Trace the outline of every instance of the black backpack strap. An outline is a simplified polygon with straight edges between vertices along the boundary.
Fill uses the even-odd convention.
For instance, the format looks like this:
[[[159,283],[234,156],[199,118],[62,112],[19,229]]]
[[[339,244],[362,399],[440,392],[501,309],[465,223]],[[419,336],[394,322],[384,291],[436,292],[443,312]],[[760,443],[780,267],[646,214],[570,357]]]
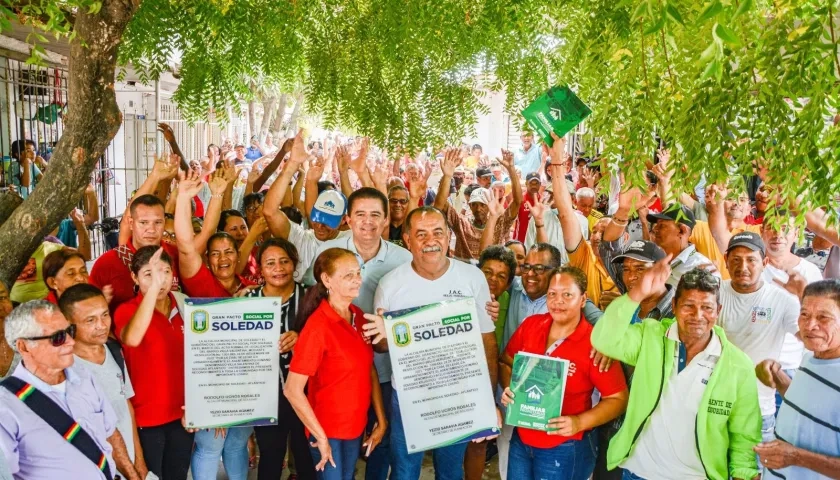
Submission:
[[[127,382],[126,381],[125,362],[122,351],[121,344],[116,340],[112,338],[108,338],[106,341],[106,346],[110,352],[112,356],[120,368],[123,376],[123,383]]]
[[[9,377],[3,380],[0,384],[19,399],[66,440],[75,447],[87,458],[97,466],[104,475],[107,480],[113,480],[110,467],[105,455],[87,432],[59,406],[52,400],[33,386],[16,377]]]

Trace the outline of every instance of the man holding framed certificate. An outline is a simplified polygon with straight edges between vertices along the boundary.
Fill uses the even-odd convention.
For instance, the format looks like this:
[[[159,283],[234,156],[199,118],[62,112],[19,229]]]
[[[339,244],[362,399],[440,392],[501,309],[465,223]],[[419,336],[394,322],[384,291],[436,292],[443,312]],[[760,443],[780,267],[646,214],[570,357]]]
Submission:
[[[412,211],[405,220],[403,239],[412,254],[412,261],[394,269],[381,280],[373,301],[379,315],[366,315],[370,323],[365,325],[366,335],[371,338],[377,351],[388,351],[390,345],[394,345],[390,352],[394,369],[391,426],[392,480],[419,480],[424,448],[433,449],[437,479],[463,479],[463,463],[467,440],[481,441],[481,437],[498,435],[501,418],[497,410],[496,423],[487,411],[493,412],[493,389],[496,383],[497,349],[493,323],[484,306],[490,301],[489,287],[481,271],[474,266],[446,258],[451,233],[441,212],[431,207],[422,207]],[[437,371],[436,382],[422,376],[423,369]],[[435,313],[416,308],[425,306],[439,311]],[[451,362],[437,362],[444,353]],[[381,315],[386,311],[391,312],[388,322]],[[481,334],[481,348],[477,344],[477,332]],[[458,383],[469,386],[466,390],[457,388]],[[475,362],[483,351],[484,361]],[[462,299],[472,299],[462,302],[448,302]],[[429,305],[447,301],[444,305]],[[445,395],[447,399],[434,398]]]

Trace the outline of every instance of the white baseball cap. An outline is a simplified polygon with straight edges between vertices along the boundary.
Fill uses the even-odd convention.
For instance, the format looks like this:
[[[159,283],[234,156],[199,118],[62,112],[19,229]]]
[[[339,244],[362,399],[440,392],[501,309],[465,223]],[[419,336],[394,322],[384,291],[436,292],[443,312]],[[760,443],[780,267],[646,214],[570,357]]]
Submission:
[[[347,202],[346,198],[340,191],[330,189],[324,191],[319,194],[311,212],[310,217],[310,221],[324,224],[334,229],[339,226],[346,212]]]

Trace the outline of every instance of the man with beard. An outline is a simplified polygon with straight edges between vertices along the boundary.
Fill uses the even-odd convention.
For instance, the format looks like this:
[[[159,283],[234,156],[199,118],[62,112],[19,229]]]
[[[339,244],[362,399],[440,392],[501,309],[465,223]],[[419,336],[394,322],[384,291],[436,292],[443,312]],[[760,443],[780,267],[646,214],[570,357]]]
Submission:
[[[765,246],[760,236],[751,232],[743,232],[731,237],[726,253],[726,263],[732,279],[723,282],[720,289],[722,310],[718,322],[732,342],[757,364],[766,359],[779,360],[786,333],[796,334],[798,330],[799,303],[797,298],[788,294],[780,287],[763,279],[765,256]],[[775,401],[773,389],[759,384],[758,390],[759,402],[762,418],[762,441],[772,441],[775,422]]]
[[[449,149],[440,165],[443,174],[435,201],[435,207],[446,215],[447,223],[452,226],[456,239],[454,253],[455,257],[468,262],[477,259],[480,253],[481,236],[488,219],[488,204],[491,194],[489,190],[482,188],[472,191],[469,204],[473,217],[472,222],[450,205],[448,199],[451,181],[455,170],[460,163],[460,155],[458,149]],[[503,150],[503,159],[499,161],[508,171],[511,181],[513,198],[504,215],[500,218],[495,231],[494,244],[503,244],[510,234],[511,227],[516,219],[523,197],[521,186],[514,167],[512,153]]]
[[[324,242],[348,235],[350,233],[340,231],[339,228],[344,221],[346,198],[335,189],[325,189],[318,194],[310,213],[310,221],[311,229],[306,229],[302,226],[291,221],[280,207],[294,176],[309,156],[303,146],[303,138],[300,133],[295,137],[289,158],[280,175],[271,186],[265,197],[263,205],[263,213],[272,236],[287,239],[298,249],[299,259],[294,275],[295,282],[302,282],[305,274],[316,258],[316,253]],[[307,195],[313,195],[318,192],[318,181],[321,175],[307,175]],[[313,165],[310,170],[319,168]]]

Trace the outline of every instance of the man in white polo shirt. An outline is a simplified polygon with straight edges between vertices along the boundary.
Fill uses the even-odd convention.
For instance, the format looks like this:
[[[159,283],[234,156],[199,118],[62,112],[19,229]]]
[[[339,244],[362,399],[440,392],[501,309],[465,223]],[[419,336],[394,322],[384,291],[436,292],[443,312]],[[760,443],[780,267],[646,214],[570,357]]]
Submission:
[[[410,212],[405,221],[404,240],[412,255],[411,262],[401,265],[382,278],[376,291],[374,303],[378,313],[417,307],[448,300],[471,298],[476,300],[478,318],[492,385],[495,391],[498,353],[495,336],[495,326],[484,307],[490,300],[489,286],[481,270],[471,264],[449,259],[446,255],[451,233],[442,212],[432,207],[421,207]],[[393,384],[391,424],[391,478],[402,480],[419,480],[423,453],[408,453],[397,394],[399,386]],[[435,466],[445,465],[446,469],[437,469],[435,475],[438,480],[459,480],[464,478],[463,465],[467,444],[460,443],[433,450]],[[381,335],[381,339],[374,347],[376,351],[388,351],[384,323],[381,316],[377,316],[365,327],[367,336],[373,339]]]
[[[732,342],[757,364],[766,359],[779,360],[786,333],[796,334],[798,330],[799,300],[776,285],[763,280],[765,245],[757,233],[743,232],[730,237],[726,254],[726,264],[732,279],[721,283],[721,301],[722,309],[718,322]],[[775,390],[758,383],[759,402],[762,418],[762,436],[764,441],[772,440],[775,423]]]

